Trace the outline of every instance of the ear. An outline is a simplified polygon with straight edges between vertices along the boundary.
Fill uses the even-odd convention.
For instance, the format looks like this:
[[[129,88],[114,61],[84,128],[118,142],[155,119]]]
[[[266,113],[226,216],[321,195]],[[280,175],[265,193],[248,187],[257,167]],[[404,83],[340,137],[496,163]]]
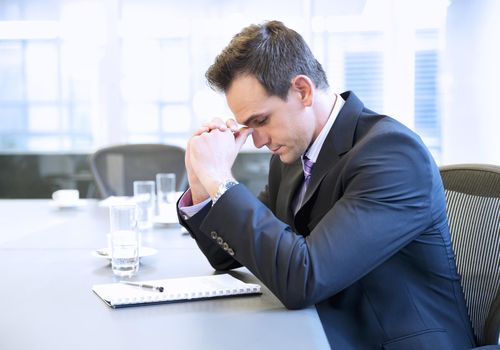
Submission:
[[[314,89],[314,85],[312,81],[308,76],[304,75],[298,75],[292,79],[291,86],[292,92],[297,93],[304,106],[311,106],[313,101]]]

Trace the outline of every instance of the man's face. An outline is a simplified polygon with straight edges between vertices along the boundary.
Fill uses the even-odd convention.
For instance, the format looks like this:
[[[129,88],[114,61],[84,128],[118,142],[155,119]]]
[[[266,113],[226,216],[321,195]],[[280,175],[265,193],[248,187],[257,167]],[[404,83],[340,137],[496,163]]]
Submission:
[[[305,151],[311,142],[314,129],[314,122],[310,108],[305,107],[301,100],[299,92],[290,89],[286,102],[277,96],[269,96],[258,80],[254,76],[246,75],[237,77],[226,92],[227,103],[238,123],[254,129],[252,136],[255,145],[258,149],[264,146],[269,148],[273,154],[277,154],[283,163],[291,163],[298,159]]]

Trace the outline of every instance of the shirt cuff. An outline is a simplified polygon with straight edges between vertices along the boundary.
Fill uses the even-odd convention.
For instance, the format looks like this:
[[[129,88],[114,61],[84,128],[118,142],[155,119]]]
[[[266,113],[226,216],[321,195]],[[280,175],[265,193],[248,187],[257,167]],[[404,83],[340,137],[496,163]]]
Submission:
[[[199,212],[202,208],[208,204],[212,199],[208,198],[204,201],[194,205],[192,203],[192,198],[191,191],[192,190],[188,189],[179,200],[178,208],[183,217],[184,221],[192,217]]]

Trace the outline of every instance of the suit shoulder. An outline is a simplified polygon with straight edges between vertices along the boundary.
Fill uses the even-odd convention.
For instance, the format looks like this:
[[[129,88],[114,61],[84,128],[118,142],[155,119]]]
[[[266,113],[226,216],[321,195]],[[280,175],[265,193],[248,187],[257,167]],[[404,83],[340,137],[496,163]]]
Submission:
[[[373,138],[377,138],[384,137],[388,139],[388,141],[393,138],[400,139],[408,139],[426,149],[426,147],[418,134],[417,134],[402,123],[391,117],[384,115],[370,114],[366,114],[361,117],[356,132],[355,143],[362,141],[365,139],[369,140]]]

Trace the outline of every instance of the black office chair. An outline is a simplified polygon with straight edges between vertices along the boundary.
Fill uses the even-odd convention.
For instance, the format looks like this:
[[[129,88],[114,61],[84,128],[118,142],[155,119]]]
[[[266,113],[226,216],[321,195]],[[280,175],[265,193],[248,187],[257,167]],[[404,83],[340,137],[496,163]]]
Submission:
[[[102,148],[93,153],[89,159],[91,170],[100,193],[103,198],[110,196],[129,196],[133,195],[133,181],[140,180],[154,180],[157,173],[176,173],[176,190],[181,191],[187,189],[187,177],[184,160],[185,150],[177,146],[161,144],[125,144]]]
[[[455,252],[458,271],[462,277],[462,285],[469,314],[478,345],[499,344],[500,326],[500,292],[499,288],[500,278],[500,166],[474,164],[441,166],[440,171],[446,194],[448,218],[453,247]],[[500,347],[490,347],[500,349]]]

